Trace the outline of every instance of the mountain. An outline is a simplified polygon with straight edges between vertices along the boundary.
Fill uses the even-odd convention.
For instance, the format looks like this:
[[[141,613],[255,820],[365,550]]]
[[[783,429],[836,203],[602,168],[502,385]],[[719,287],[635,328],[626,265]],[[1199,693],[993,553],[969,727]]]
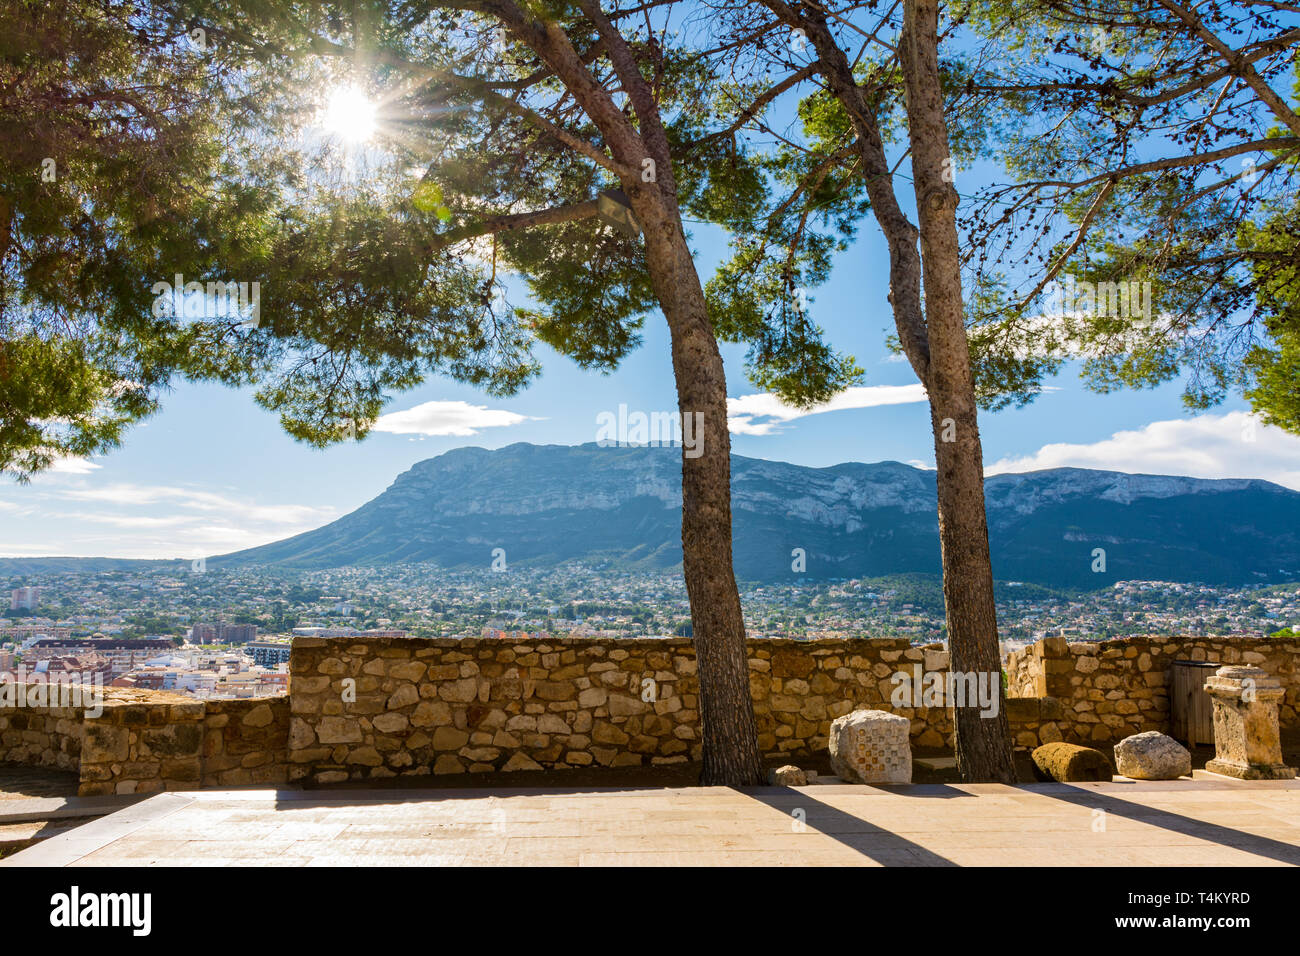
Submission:
[[[495,548],[503,548],[508,565],[544,566],[571,560],[609,560],[628,566],[663,568],[680,564],[680,451],[672,447],[538,446],[520,443],[492,451],[469,446],[414,465],[373,501],[321,528],[264,546],[210,559],[210,567],[258,564],[308,568],[426,561],[449,567],[490,567]],[[1064,468],[988,478],[986,492],[995,575],[998,579],[1095,589],[1126,578],[1227,584],[1267,583],[1300,578],[1300,494],[1262,480],[1209,480]],[[939,570],[935,474],[895,462],[843,464],[821,468],[732,456],[734,553],[737,577],[757,581],[794,579],[792,549],[803,548],[808,579],[841,578]],[[1105,550],[1105,571],[1093,571],[1097,547]]]

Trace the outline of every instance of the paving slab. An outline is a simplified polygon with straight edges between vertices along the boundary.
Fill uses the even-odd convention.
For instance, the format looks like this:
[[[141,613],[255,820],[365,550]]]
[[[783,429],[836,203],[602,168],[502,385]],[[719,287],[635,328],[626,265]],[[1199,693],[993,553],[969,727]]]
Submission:
[[[145,795],[110,795],[91,797],[27,797],[8,799],[0,802],[0,825],[14,824],[70,818],[98,817],[113,813],[146,798]]]
[[[253,790],[170,793],[155,796],[0,861],[0,866],[150,866],[154,865],[333,866],[378,865],[409,866],[670,866],[693,865],[738,866],[1105,866],[1300,865],[1300,781],[1242,781],[1201,775],[1174,781],[1117,781],[1075,784],[860,786],[837,783],[795,788],[551,789]]]

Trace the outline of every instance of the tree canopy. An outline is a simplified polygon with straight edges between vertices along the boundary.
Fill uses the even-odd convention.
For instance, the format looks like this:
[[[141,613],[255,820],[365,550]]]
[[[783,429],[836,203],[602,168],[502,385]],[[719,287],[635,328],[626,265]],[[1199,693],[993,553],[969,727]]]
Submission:
[[[260,2],[75,2],[7,7],[4,35],[4,130],[0,312],[0,468],[23,478],[64,455],[92,455],[118,444],[126,426],[156,411],[168,386],[184,378],[257,386],[256,396],[295,438],[320,445],[365,433],[388,399],[432,375],[445,375],[502,396],[523,388],[541,369],[534,348],[542,342],[587,368],[611,371],[640,341],[641,323],[657,305],[639,240],[597,220],[598,195],[619,182],[601,134],[539,57],[479,4],[296,5]],[[656,92],[673,152],[679,203],[688,216],[733,224],[751,221],[767,190],[759,165],[718,135],[730,120],[716,104],[718,58],[706,49],[707,31],[615,13]],[[749,343],[752,380],[802,404],[823,400],[860,374],[801,313],[719,321],[720,336]],[[349,83],[379,104],[378,136],[354,147],[319,133],[323,91]],[[574,4],[545,7],[582,49],[581,57],[632,113],[593,27]],[[257,283],[258,317],[212,302],[211,290],[175,296],[173,314],[157,308],[156,282]],[[523,279],[529,301],[509,303],[509,278]]]
[[[1083,379],[1095,390],[1153,386],[1183,376],[1185,402],[1190,409],[1210,408],[1233,391],[1243,393],[1267,421],[1294,429],[1295,377],[1289,302],[1294,302],[1294,213],[1300,189],[1300,120],[1296,113],[1300,21],[1288,4],[1251,2],[1181,5],[1171,0],[1145,0],[1103,5],[1046,1],[970,5],[967,15],[989,45],[966,90],[1019,118],[998,152],[1012,178],[984,189],[967,204],[968,262],[975,284],[970,313],[972,343],[982,361],[995,354],[1020,356],[1032,387],[1068,359],[1081,359]]]

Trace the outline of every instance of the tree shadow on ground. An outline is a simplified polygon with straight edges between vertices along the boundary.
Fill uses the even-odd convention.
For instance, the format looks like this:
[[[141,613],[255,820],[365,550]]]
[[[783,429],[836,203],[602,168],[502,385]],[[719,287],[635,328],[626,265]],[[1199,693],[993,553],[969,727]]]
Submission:
[[[1101,809],[1107,813],[1188,836],[1195,837],[1265,858],[1300,866],[1300,846],[1156,808],[1099,792],[1066,784],[1044,784],[1036,786],[1029,792],[1091,810]]]
[[[829,837],[884,866],[933,866],[954,867],[958,864],[906,838],[814,798],[808,788],[778,788],[772,787],[737,791],[791,817],[793,827],[802,825]],[[957,791],[950,794],[932,793],[927,796],[970,796]],[[889,788],[891,792],[912,791],[921,787]],[[932,791],[954,789],[940,785],[924,787]]]

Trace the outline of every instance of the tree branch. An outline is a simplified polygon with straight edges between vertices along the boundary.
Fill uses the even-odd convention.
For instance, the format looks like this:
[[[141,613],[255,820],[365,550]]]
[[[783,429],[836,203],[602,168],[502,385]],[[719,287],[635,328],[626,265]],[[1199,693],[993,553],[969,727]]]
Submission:
[[[577,221],[595,217],[598,213],[598,200],[590,200],[582,202],[523,213],[494,216],[454,228],[433,238],[425,248],[426,253],[434,254],[456,243],[469,239],[509,232],[534,226]]]
[[[1069,259],[1083,242],[1092,223],[1102,206],[1113,191],[1116,181],[1112,179],[1107,181],[1098,194],[1080,223],[1074,239],[1036,286],[1019,304],[1017,311],[1023,310],[1059,273]]]
[[[1229,64],[1231,72],[1240,76],[1283,123],[1296,135],[1300,137],[1300,118],[1263,79],[1248,61],[1230,48],[1203,24],[1201,19],[1172,0],[1157,0],[1161,5],[1175,15],[1212,49]]]

